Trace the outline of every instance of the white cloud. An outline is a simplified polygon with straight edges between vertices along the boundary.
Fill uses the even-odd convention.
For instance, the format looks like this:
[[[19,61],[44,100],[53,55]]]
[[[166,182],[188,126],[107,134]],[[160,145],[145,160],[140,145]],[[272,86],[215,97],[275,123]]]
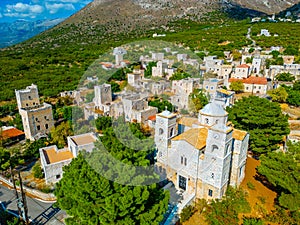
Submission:
[[[25,18],[27,17],[34,18],[39,14],[40,14],[44,11],[44,7],[40,5],[36,5],[24,4],[20,2],[13,5],[6,5],[6,8],[4,13],[3,14],[4,16],[11,17],[16,17]]]
[[[0,12],[0,18],[4,17],[3,16]]]
[[[75,6],[74,8],[73,4],[69,4],[57,3],[52,4],[46,3],[46,8],[49,10],[50,14],[54,14],[58,12],[58,11],[62,9],[65,10],[75,10]]]

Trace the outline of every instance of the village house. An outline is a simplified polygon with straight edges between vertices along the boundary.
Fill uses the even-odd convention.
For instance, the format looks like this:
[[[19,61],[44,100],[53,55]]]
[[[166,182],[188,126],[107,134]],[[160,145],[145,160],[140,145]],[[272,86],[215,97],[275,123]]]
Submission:
[[[6,127],[7,126],[2,126],[0,129],[0,139],[3,145],[8,145],[13,144],[17,142],[21,141],[25,139],[25,133],[22,131],[12,126]]]
[[[241,79],[246,78],[248,78],[250,76],[251,68],[249,65],[245,64],[242,64],[238,66],[235,69],[234,74],[233,72],[231,78]]]
[[[67,137],[68,147],[62,149],[58,149],[56,145],[54,145],[42,148],[39,149],[40,156],[41,162],[41,166],[44,172],[46,184],[53,184],[59,181],[63,176],[63,167],[71,163],[72,159],[77,157],[80,151],[92,152],[95,146],[95,142],[99,139],[94,133],[87,133],[85,134],[77,135],[75,136]]]
[[[217,89],[223,85],[224,84],[223,80],[212,78],[208,79],[203,81],[203,85],[202,89],[206,91],[209,95],[211,100],[213,97],[214,99]]]
[[[234,82],[241,81],[244,85],[244,90],[242,91],[254,94],[266,94],[268,89],[268,85],[267,78],[263,77],[258,77],[252,76],[247,78],[242,79],[230,78],[229,81],[229,87],[232,82]]]
[[[54,125],[53,115],[52,110],[52,105],[45,103],[41,104],[39,98],[37,85],[32,84],[31,86],[26,87],[26,89],[20,90],[15,90],[18,108],[21,116],[24,130],[26,139],[29,139],[33,141],[40,138],[40,137],[47,136]]]
[[[200,79],[198,78],[187,78],[185,79],[172,81],[172,88],[171,92],[175,95],[171,97],[171,103],[176,106],[179,108],[177,109],[188,109],[189,97],[189,96],[193,91],[194,89],[199,88],[200,88]]]
[[[162,179],[167,179],[173,182],[177,190],[182,192],[183,199],[179,207],[183,208],[187,204],[195,198],[203,198],[208,200],[215,199],[221,199],[229,185],[236,187],[244,180],[247,155],[249,135],[247,132],[235,129],[227,125],[228,123],[228,114],[221,105],[214,102],[211,102],[202,109],[199,113],[198,119],[194,118],[183,119],[181,118],[178,123],[176,114],[166,111],[156,115],[155,134],[155,142],[157,149],[157,159],[156,168]]]

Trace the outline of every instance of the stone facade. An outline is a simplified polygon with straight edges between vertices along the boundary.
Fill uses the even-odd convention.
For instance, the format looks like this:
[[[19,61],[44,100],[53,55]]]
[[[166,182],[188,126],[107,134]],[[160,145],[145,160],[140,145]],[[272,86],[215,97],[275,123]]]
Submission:
[[[40,104],[37,86],[33,84],[27,87],[23,90],[15,90],[19,112],[21,116],[25,134],[26,139],[29,139],[33,141],[40,138],[40,137],[45,136],[49,133],[54,124],[52,109],[51,105],[46,103]]]
[[[228,185],[238,186],[244,178],[249,136],[246,132],[234,129],[226,125],[228,116],[220,104],[213,102],[205,106],[199,113],[198,120],[193,118],[186,119],[181,118],[180,132],[178,132],[177,115],[166,111],[156,115],[155,134],[155,141],[157,148],[157,166],[162,178],[172,181],[177,189],[182,191],[184,198],[189,199],[193,198],[220,199],[225,193]]]

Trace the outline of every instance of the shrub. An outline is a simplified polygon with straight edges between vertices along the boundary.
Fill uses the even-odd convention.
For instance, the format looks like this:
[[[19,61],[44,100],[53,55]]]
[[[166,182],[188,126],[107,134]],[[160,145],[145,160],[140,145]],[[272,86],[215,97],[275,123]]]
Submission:
[[[185,209],[184,207],[180,215],[180,222],[184,222],[188,220],[194,213],[195,211],[193,206],[192,205],[188,205],[190,206],[186,206]]]
[[[247,182],[247,187],[252,190],[255,190],[255,186],[250,182]]]
[[[44,176],[42,169],[40,165],[36,163],[33,167],[32,171],[33,173],[34,178],[42,179]]]

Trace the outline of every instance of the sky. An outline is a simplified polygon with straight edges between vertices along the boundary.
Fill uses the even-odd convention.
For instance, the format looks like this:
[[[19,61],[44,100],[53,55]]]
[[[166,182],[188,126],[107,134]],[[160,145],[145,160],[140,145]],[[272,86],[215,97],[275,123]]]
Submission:
[[[24,19],[29,21],[33,21],[41,19],[67,18],[79,10],[92,1],[93,0],[0,0],[0,23],[7,22],[12,22],[19,19]]]

